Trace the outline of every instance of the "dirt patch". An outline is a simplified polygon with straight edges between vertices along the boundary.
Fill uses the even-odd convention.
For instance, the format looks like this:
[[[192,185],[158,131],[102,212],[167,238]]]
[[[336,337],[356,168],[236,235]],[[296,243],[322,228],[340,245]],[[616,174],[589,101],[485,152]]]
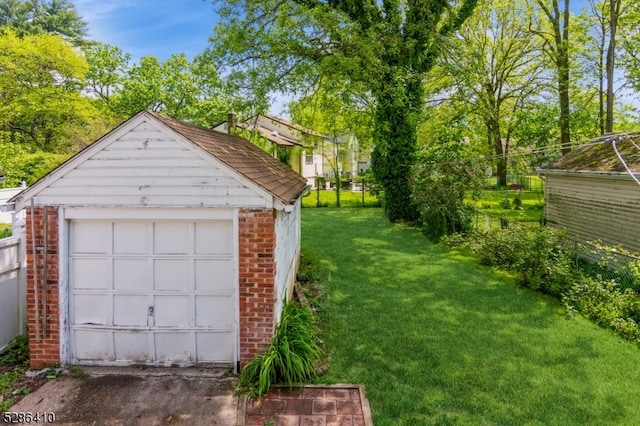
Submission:
[[[234,393],[236,381],[235,377],[218,376],[214,377],[197,374],[190,375],[176,374],[160,376],[134,372],[130,374],[87,375],[80,377],[62,376],[46,383],[39,389],[12,407],[10,411],[23,412],[54,412],[57,425],[96,425],[100,424],[117,425],[232,425],[236,422],[238,411],[238,398]]]

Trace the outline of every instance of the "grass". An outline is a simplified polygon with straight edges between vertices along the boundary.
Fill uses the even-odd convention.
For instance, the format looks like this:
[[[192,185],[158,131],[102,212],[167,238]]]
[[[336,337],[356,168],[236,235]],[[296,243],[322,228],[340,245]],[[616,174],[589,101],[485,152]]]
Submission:
[[[312,190],[309,195],[302,199],[302,207],[309,208],[318,207],[318,200],[321,207],[336,207],[336,194],[335,190]],[[361,191],[349,191],[341,190],[340,195],[341,207],[363,207],[363,196]],[[365,192],[364,197],[364,207],[379,207],[380,203],[379,200],[368,192]]]
[[[321,306],[325,342],[331,351],[329,369],[322,379],[328,383],[364,383],[376,426],[394,425],[460,424],[594,425],[607,424],[633,425],[640,424],[637,402],[640,398],[640,348],[580,317],[569,319],[559,301],[516,285],[511,277],[479,265],[475,258],[464,252],[447,252],[440,246],[432,244],[414,228],[386,223],[381,209],[309,209],[303,211],[303,259],[321,268],[327,294]]]
[[[12,225],[10,224],[4,223],[0,223],[0,239],[3,238],[12,236]]]
[[[469,200],[478,210],[476,217],[476,228],[482,229],[500,227],[500,217],[506,217],[509,221],[530,222],[539,222],[544,213],[544,193],[539,191],[522,191],[520,194],[521,205],[519,209],[514,207],[514,200],[517,195],[517,190],[497,189],[484,191],[480,200]],[[507,200],[509,207],[505,208],[505,200]]]
[[[29,393],[29,386],[22,386],[24,378],[24,374],[28,367],[28,347],[26,337],[21,336],[11,340],[7,345],[4,352],[0,353],[0,412],[6,411],[14,402],[16,395],[23,395]]]

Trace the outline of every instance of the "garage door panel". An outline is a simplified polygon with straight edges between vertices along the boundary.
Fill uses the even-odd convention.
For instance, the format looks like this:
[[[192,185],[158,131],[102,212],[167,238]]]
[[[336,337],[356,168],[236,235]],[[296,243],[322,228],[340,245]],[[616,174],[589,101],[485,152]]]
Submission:
[[[149,297],[145,295],[114,295],[114,308],[113,325],[119,326],[145,327],[149,326],[148,320],[149,316]]]
[[[73,324],[80,325],[109,325],[109,310],[110,305],[109,296],[105,294],[76,294],[74,302],[73,320]]]
[[[76,359],[96,361],[105,360],[114,360],[113,351],[112,336],[109,331],[89,330],[75,330],[74,336],[75,348],[75,355]]]
[[[190,325],[192,313],[191,305],[189,296],[170,295],[164,296],[156,295],[154,305],[155,327],[189,327]]]
[[[150,253],[152,243],[151,224],[144,222],[116,222],[113,226],[114,254],[146,254]]]
[[[154,225],[154,253],[159,254],[187,254],[192,253],[190,242],[190,223],[169,223],[159,222]]]
[[[193,278],[191,272],[191,268],[192,262],[187,259],[156,259],[154,263],[155,289],[160,290],[189,291],[193,291]]]
[[[197,259],[195,262],[195,280],[196,290],[201,291],[232,291],[234,287],[234,274],[233,263],[231,259],[209,259],[205,260]]]
[[[115,359],[122,360],[143,362],[150,359],[149,340],[149,332],[145,331],[132,332],[116,331],[114,334]]]
[[[199,332],[196,337],[196,342],[197,348],[196,350],[197,360],[201,362],[225,362],[226,360],[233,359],[233,336],[231,332]]]
[[[201,223],[195,224],[195,254],[206,254],[229,255],[231,254],[230,248],[233,247],[233,228],[229,222],[221,222]]]
[[[230,301],[229,297],[221,296],[196,296],[196,326],[201,327],[231,327],[233,319],[233,307]]]
[[[74,361],[110,365],[131,362],[158,363],[233,362],[236,344],[235,299],[237,281],[234,257],[233,220],[201,221],[144,221],[136,220],[71,220],[69,251],[71,349]]]
[[[71,246],[74,253],[82,253],[105,254],[111,252],[111,234],[112,232],[111,223],[97,222],[88,221],[90,222],[78,222],[74,223],[74,230],[73,237],[71,241]]]
[[[153,278],[152,263],[147,259],[114,259],[114,289],[124,291],[153,291]]]
[[[191,337],[190,333],[176,333],[160,332],[155,334],[156,359],[161,362],[165,361],[182,362],[190,361],[191,355]]]
[[[110,259],[102,258],[76,258],[72,260],[71,269],[73,285],[75,289],[111,289],[112,281],[112,265]]]

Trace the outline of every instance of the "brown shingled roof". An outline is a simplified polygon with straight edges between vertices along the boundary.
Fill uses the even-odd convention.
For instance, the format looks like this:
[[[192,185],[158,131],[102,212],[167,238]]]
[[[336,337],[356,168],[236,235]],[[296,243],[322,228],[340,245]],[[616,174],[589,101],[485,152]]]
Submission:
[[[590,172],[601,173],[628,173],[614,149],[613,143],[615,139],[617,151],[633,173],[640,173],[640,133],[609,134],[592,140],[554,161],[539,167],[542,174],[546,171]]]
[[[244,138],[200,127],[152,112],[146,112],[176,132],[180,134],[213,156],[284,202],[289,203],[297,198],[306,186],[306,179],[278,160],[268,154]]]

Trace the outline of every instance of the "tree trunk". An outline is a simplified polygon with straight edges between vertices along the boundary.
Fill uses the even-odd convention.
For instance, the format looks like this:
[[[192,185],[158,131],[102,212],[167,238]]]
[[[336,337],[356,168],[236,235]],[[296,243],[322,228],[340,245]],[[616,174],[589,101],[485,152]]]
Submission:
[[[492,121],[487,123],[487,130],[489,146],[494,151],[496,159],[496,168],[497,186],[502,187],[507,185],[507,148],[508,140],[503,146],[499,122]]]
[[[569,6],[569,0],[565,0],[563,15],[564,13],[562,32],[562,36],[559,40],[557,52],[558,80],[560,115],[561,147],[562,154],[566,154],[571,151],[570,122],[570,98],[569,94],[570,78],[568,45],[569,41],[569,21],[570,17]]]
[[[415,160],[415,154],[417,143],[416,127],[417,123],[417,115],[421,111],[423,95],[422,80],[417,78],[403,78],[388,72],[384,79],[386,83],[375,95],[377,103],[375,114],[374,147],[371,160],[375,177],[383,189],[383,203],[387,217],[392,222],[405,220],[412,221],[417,218],[417,212],[411,200],[411,189],[410,180],[411,170]]]
[[[610,0],[609,38],[609,42],[607,50],[606,64],[607,80],[606,114],[605,131],[607,133],[613,132],[613,120],[614,98],[614,81],[615,59],[616,36],[621,0]]]

